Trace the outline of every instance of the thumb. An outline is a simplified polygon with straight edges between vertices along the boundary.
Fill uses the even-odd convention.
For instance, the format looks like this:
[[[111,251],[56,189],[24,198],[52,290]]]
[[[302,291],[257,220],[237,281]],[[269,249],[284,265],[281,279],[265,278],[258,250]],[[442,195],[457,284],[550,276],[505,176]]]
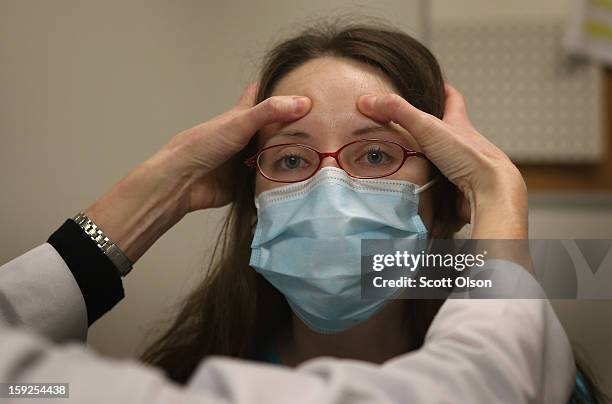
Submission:
[[[472,125],[469,119],[465,98],[463,96],[458,90],[449,84],[445,84],[445,94],[446,98],[445,103],[443,121],[453,124],[457,124],[463,126],[471,127]]]
[[[412,105],[398,94],[372,94],[368,95],[363,95],[356,101],[361,112],[375,120],[382,122],[392,121],[398,124],[412,134],[419,146],[427,153],[427,149],[431,149],[434,145],[440,141],[440,137],[446,137],[448,130],[444,122],[432,115],[420,110]]]
[[[250,136],[264,126],[276,122],[286,122],[298,119],[307,113],[311,106],[311,102],[310,98],[303,96],[273,96],[268,98],[256,105],[249,108],[243,109],[233,121],[232,123],[237,126],[237,132],[243,136]]]

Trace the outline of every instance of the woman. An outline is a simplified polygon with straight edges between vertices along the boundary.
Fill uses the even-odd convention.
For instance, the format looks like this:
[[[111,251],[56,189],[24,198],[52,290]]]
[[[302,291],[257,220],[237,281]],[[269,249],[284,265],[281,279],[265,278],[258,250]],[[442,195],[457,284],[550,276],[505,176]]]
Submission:
[[[367,359],[381,362],[399,353],[419,348],[426,330],[441,301],[394,302],[367,324],[339,335],[320,335],[310,332],[291,313],[284,296],[248,266],[251,253],[251,232],[247,231],[257,219],[252,196],[285,184],[266,179],[260,172],[238,165],[239,170],[224,192],[235,195],[235,201],[224,229],[228,238],[224,253],[225,257],[198,289],[192,293],[183,310],[169,330],[143,357],[165,369],[174,380],[185,381],[200,358],[191,351],[196,345],[203,356],[212,353],[242,357],[257,357],[270,339],[279,336],[279,356],[284,359],[283,351],[296,350],[291,335],[310,339],[307,344],[317,348],[298,360],[295,352],[287,352],[287,364],[294,364],[313,356],[330,355],[344,357],[357,357],[356,352],[364,353],[364,340],[377,338],[375,330],[385,323],[397,326],[386,335],[394,340],[380,345],[395,350],[387,352],[366,352]],[[289,142],[304,143],[323,151],[337,150],[351,140],[375,137],[395,141],[408,148],[421,150],[407,130],[397,126],[397,133],[374,131],[358,137],[349,135],[353,130],[377,124],[356,110],[357,94],[365,92],[400,92],[413,106],[437,116],[443,115],[444,89],[441,74],[433,57],[418,42],[403,36],[393,36],[381,31],[354,29],[337,35],[336,43],[325,36],[302,35],[281,45],[272,51],[262,73],[257,98],[258,103],[273,95],[308,94],[314,106],[295,129],[312,134],[309,138],[276,134],[278,125],[269,125],[260,130],[237,159],[243,161],[265,147]],[[455,188],[445,179],[421,194],[420,214],[433,237],[448,238],[463,224],[454,203],[447,202],[457,200]],[[389,177],[423,184],[435,176],[435,167],[422,158],[408,158],[400,170]],[[367,58],[378,64],[384,63],[388,75],[394,78],[393,82],[357,58]],[[381,46],[384,40],[390,48],[403,51],[392,60]],[[337,166],[337,162],[325,159],[323,166]],[[209,333],[211,325],[222,332]],[[398,318],[412,318],[404,324]],[[369,51],[368,45],[381,47]],[[239,288],[227,285],[242,284]],[[184,343],[192,338],[192,345]],[[192,321],[198,317],[202,323]],[[292,327],[281,328],[290,323]]]
[[[353,140],[374,138],[398,144],[404,150],[412,150],[401,167],[385,177],[422,185],[437,177],[438,181],[419,194],[418,215],[431,238],[449,238],[468,221],[472,224],[472,238],[527,238],[527,192],[519,172],[507,157],[471,126],[461,95],[450,86],[445,86],[438,64],[429,51],[411,37],[389,28],[354,25],[310,29],[274,48],[267,57],[258,86],[250,86],[236,108],[208,122],[179,134],[163,149],[85,211],[116,242],[133,262],[162,234],[188,212],[233,203],[218,244],[221,259],[211,268],[204,282],[188,296],[172,326],[142,355],[144,360],[161,368],[175,381],[185,383],[203,357],[214,354],[274,362],[294,366],[317,356],[332,356],[381,363],[400,354],[420,348],[428,329],[443,300],[395,300],[353,325],[335,333],[322,334],[296,314],[299,304],[288,305],[286,296],[271,284],[264,267],[251,269],[253,235],[258,224],[254,198],[264,193],[321,173],[341,176],[342,158],[317,157],[317,152],[335,152]],[[284,168],[300,168],[303,174],[290,178],[265,166],[266,157],[260,150],[287,143],[308,145],[283,156]],[[572,398],[576,402],[596,402],[588,380],[580,377]],[[378,142],[368,155],[370,162],[379,160],[390,143]],[[146,171],[154,178],[146,182],[133,180]]]

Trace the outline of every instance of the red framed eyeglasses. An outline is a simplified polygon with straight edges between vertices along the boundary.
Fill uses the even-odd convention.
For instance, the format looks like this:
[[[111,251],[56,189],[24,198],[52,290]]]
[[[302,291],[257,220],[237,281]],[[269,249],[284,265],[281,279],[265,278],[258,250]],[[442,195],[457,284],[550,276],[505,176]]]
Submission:
[[[263,148],[243,162],[249,167],[257,167],[258,171],[266,178],[271,181],[287,183],[303,181],[313,176],[319,169],[325,157],[331,157],[335,159],[339,167],[345,171],[350,176],[356,178],[378,178],[391,175],[398,171],[409,157],[418,157],[427,159],[423,153],[412,150],[396,142],[382,139],[361,139],[346,144],[334,152],[321,152],[310,146],[302,144],[290,143],[274,145]]]

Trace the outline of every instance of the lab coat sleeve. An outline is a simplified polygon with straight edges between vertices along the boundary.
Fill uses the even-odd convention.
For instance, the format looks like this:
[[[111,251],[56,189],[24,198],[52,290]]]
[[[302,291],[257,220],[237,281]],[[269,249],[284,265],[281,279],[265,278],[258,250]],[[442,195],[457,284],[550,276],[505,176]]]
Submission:
[[[48,243],[43,243],[37,247],[10,261],[0,267],[0,320],[6,323],[32,330],[36,333],[56,342],[71,340],[85,340],[87,335],[87,314],[82,294],[70,270],[58,252]]]
[[[1,280],[0,321],[8,321],[14,325],[0,323],[0,382],[53,382],[70,384],[70,399],[62,402],[113,403],[153,403],[170,402],[193,403],[365,403],[464,403],[522,402],[543,403],[567,402],[574,372],[573,359],[567,338],[548,302],[544,300],[450,300],[444,303],[432,324],[422,349],[398,357],[381,365],[352,360],[321,358],[309,361],[294,369],[217,357],[203,361],[184,390],[164,378],[158,370],[148,368],[133,361],[105,359],[75,343],[55,345],[30,331],[36,331],[48,337],[85,330],[84,306],[74,295],[78,290],[68,271],[44,245],[0,268],[0,272],[8,270]],[[54,310],[31,307],[23,292],[16,294],[2,284],[6,281],[15,288],[30,287],[52,300]],[[33,270],[50,275],[47,280],[19,279],[20,270]],[[54,313],[63,309],[74,312],[66,317]],[[71,331],[63,331],[55,322],[66,325]],[[19,324],[29,324],[30,332],[25,331]],[[42,313],[47,313],[52,319],[42,319]],[[57,297],[59,289],[68,294]],[[43,300],[37,296],[39,306]]]
[[[540,288],[542,299],[449,299],[443,304],[429,329],[422,349],[392,359],[381,366],[352,360],[339,360],[328,358],[315,359],[302,364],[295,373],[285,372],[279,369],[218,358],[206,360],[201,366],[190,383],[194,389],[203,388],[236,403],[275,402],[310,403],[483,403],[567,403],[574,384],[575,366],[571,348],[567,337],[550,304]],[[503,270],[505,280],[511,271],[525,284],[530,282],[534,291],[540,287],[520,265],[496,259],[492,264]]]

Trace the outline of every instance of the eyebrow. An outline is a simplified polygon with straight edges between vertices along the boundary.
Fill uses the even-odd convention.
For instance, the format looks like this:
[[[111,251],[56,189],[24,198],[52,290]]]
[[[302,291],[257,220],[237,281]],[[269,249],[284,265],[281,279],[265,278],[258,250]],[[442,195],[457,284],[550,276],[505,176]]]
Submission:
[[[378,132],[386,132],[397,133],[397,130],[387,124],[388,125],[381,125],[369,126],[354,130],[351,134],[356,136]],[[278,136],[293,136],[303,138],[308,138],[312,136],[309,133],[301,131],[282,130],[274,134],[269,137],[270,138]]]

